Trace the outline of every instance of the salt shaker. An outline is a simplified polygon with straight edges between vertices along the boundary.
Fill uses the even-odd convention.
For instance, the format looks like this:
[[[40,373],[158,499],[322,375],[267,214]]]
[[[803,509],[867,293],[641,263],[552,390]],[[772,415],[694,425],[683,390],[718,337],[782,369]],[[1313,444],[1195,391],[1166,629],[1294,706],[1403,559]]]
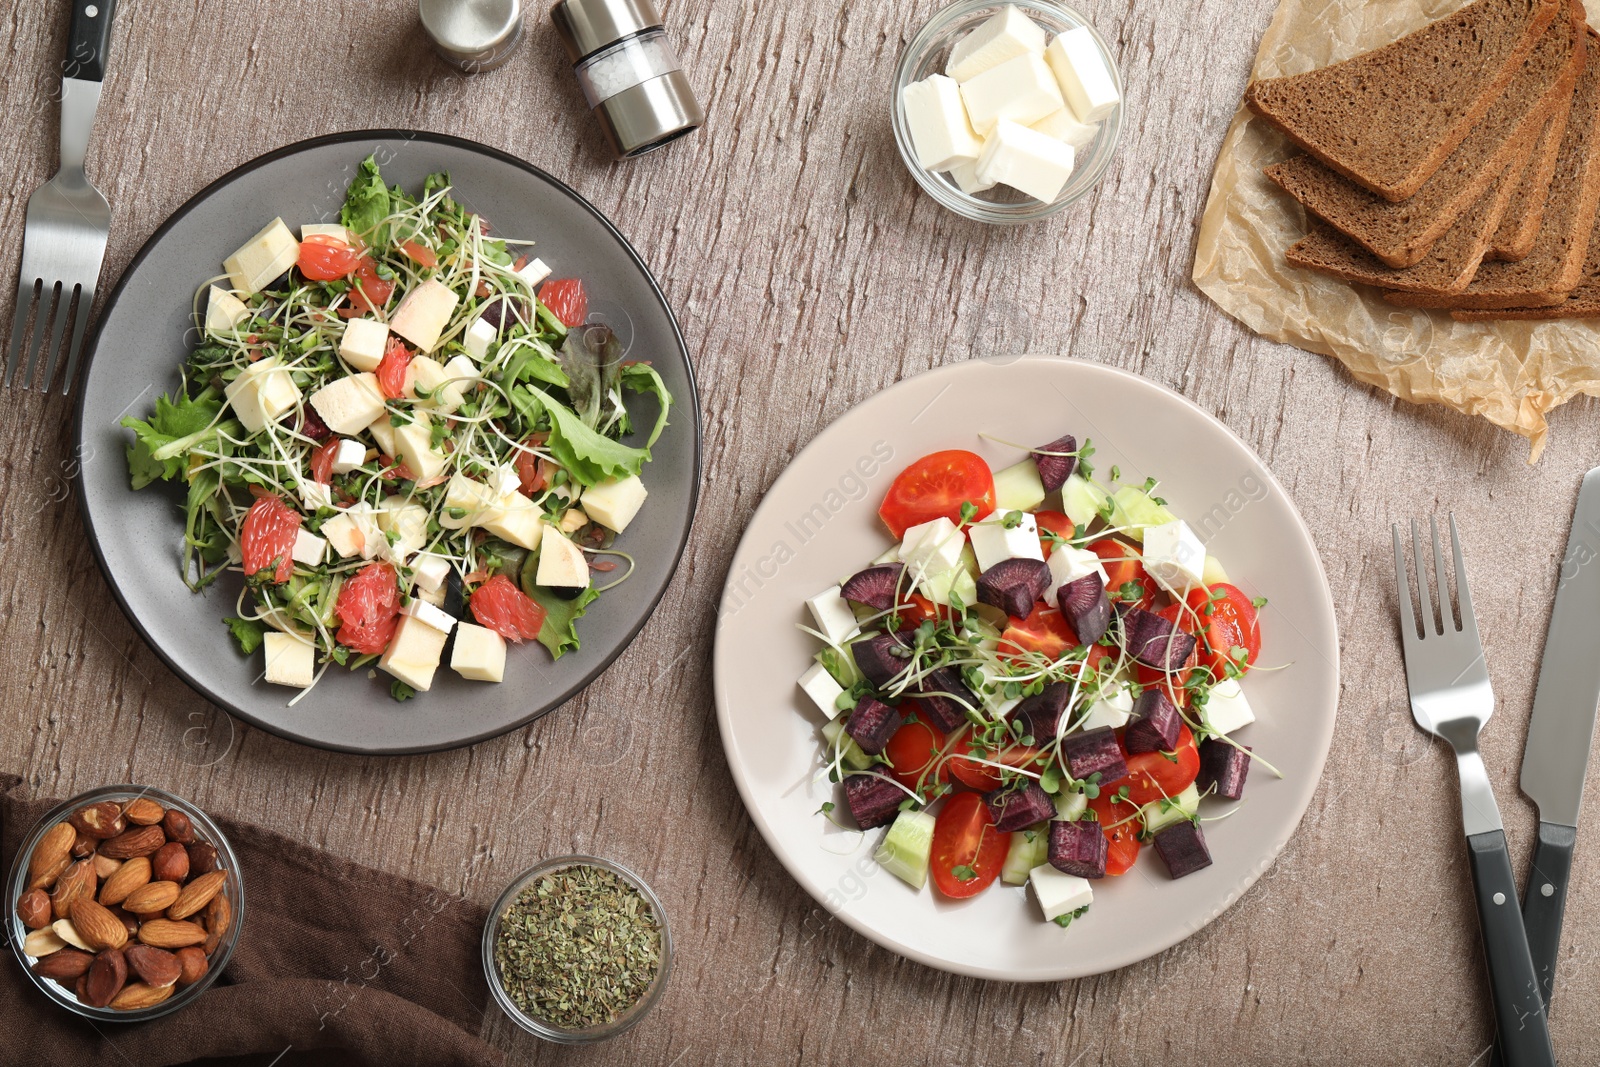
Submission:
[[[468,73],[478,73],[494,69],[508,60],[521,40],[523,28],[523,0],[418,0],[419,16],[438,53],[449,63]]]
[[[652,151],[698,128],[705,120],[652,0],[559,0],[550,13],[566,47],[584,95],[618,157],[633,157]]]

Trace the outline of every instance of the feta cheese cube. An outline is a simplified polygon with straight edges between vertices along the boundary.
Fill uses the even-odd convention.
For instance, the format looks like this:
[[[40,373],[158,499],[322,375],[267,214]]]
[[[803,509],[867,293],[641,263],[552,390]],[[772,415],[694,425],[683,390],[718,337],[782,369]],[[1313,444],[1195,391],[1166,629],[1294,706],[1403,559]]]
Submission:
[[[1014,5],[1009,5],[957,41],[952,50],[944,73],[958,82],[964,82],[1006,61],[1028,53],[1044,53],[1047,38],[1045,30]]]
[[[412,615],[402,615],[393,638],[378,662],[378,667],[419,692],[429,690],[449,634]]]
[[[490,472],[488,483],[494,496],[502,498],[519,492],[521,482],[519,473],[513,464],[507,464],[499,467]]]
[[[1004,184],[1046,203],[1054,201],[1070,178],[1075,165],[1075,152],[1070,146],[1015,122],[1001,120],[994,129],[977,164],[977,173],[981,181]]]
[[[821,663],[815,663],[798,678],[798,685],[821,711],[825,717],[831,719],[837,712],[836,701],[845,691]]]
[[[923,576],[942,573],[956,567],[967,540],[959,528],[947,518],[941,517],[906,530],[899,551],[899,558],[907,567],[914,581],[920,581]]]
[[[1004,515],[998,513],[971,527],[968,534],[977,562],[980,573],[1007,559],[1020,558],[1040,560],[1044,559],[1034,514],[1023,512],[1017,526],[1007,528],[1004,522]]]
[[[395,459],[406,466],[418,482],[429,482],[442,476],[448,464],[448,457],[431,447],[432,422],[426,414],[420,411],[413,411],[413,421],[395,428]]]
[[[841,595],[838,586],[833,586],[805,601],[819,631],[832,643],[839,644],[860,632],[853,610]]]
[[[1143,544],[1143,565],[1152,578],[1163,588],[1170,592],[1181,595],[1202,582],[1206,556],[1203,544],[1184,521],[1179,520],[1145,528]]]
[[[340,435],[354,435],[385,413],[385,398],[374,373],[359,373],[334,380],[311,395],[310,402],[329,429]]]
[[[457,624],[456,618],[428,601],[418,598],[413,598],[400,609],[403,615],[411,616],[445,633],[449,633]]]
[[[265,663],[265,679],[268,683],[289,686],[303,689],[312,685],[315,679],[315,650],[313,645],[290,634],[276,632],[264,634],[263,643]]]
[[[429,353],[437,346],[439,338],[459,302],[459,298],[452,290],[435,279],[430,278],[408,291],[389,320],[389,329],[412,343],[424,354]]]
[[[338,353],[349,365],[359,371],[371,372],[377,369],[387,348],[389,329],[386,324],[372,319],[353,318],[347,321],[339,346]]]
[[[986,183],[979,180],[977,176],[977,160],[964,161],[949,169],[949,177],[961,191],[970,196],[993,189],[996,183]]]
[[[1226,735],[1255,721],[1256,717],[1237,679],[1226,679],[1212,688],[1206,702],[1201,711],[1201,722],[1214,733]]]
[[[502,682],[506,658],[506,643],[499,633],[475,624],[460,622],[457,628],[450,663],[451,668],[464,679],[490,682]]]
[[[539,258],[533,258],[515,273],[524,280],[530,288],[534,288],[552,273],[551,268]]]
[[[370,504],[359,502],[324,522],[321,527],[321,534],[341,557],[348,558],[358,556],[370,560],[387,548],[387,540],[378,523],[376,513]]]
[[[478,524],[490,533],[511,543],[530,550],[540,547],[546,526],[542,510],[529,499],[518,494],[511,494],[500,498],[500,504],[484,515]]]
[[[1072,582],[1092,574],[1097,575],[1103,584],[1109,580],[1102,562],[1096,553],[1064,544],[1058,544],[1053,547],[1048,563],[1052,576],[1051,593]],[[1046,599],[1054,600],[1052,595]]]
[[[1126,686],[1118,686],[1108,690],[1103,690],[1098,698],[1092,704],[1080,728],[1085,731],[1109,726],[1114,729],[1118,729],[1126,725],[1131,715],[1134,703],[1134,699]]]
[[[587,489],[583,497],[584,507],[590,518],[606,528],[618,533],[623,532],[640,510],[648,494],[639,476],[631,475],[625,478],[607,480]]]
[[[1088,880],[1059,871],[1048,862],[1032,869],[1029,880],[1046,920],[1051,922],[1060,916],[1069,914],[1091,904],[1093,899],[1092,885]]]
[[[471,358],[481,363],[487,356],[488,346],[497,339],[498,331],[496,327],[480,317],[470,325],[463,338],[463,345]]]
[[[588,562],[580,548],[553,526],[545,525],[540,543],[538,565],[535,578],[536,584],[546,587],[571,588],[586,588],[590,583]]]
[[[298,530],[291,554],[293,561],[314,567],[320,565],[324,560],[327,547],[326,540],[302,528]]]
[[[419,553],[409,564],[415,584],[425,592],[434,592],[442,589],[447,578],[451,567],[450,561],[445,557],[429,553]]]
[[[234,253],[224,260],[223,267],[229,278],[231,289],[246,296],[254,294],[290,269],[298,259],[299,244],[281,218],[275,218]]]
[[[298,484],[299,497],[302,504],[302,510],[308,515],[314,515],[321,507],[332,507],[331,487],[314,481],[302,479]]]
[[[1064,107],[1031,125],[1032,129],[1069,145],[1076,151],[1081,151],[1091,143],[1099,132],[1099,124],[1079,122],[1070,107]]]
[[[206,317],[206,327],[208,331],[231,334],[238,325],[250,318],[252,313],[247,305],[232,293],[213,285],[209,290]]]
[[[457,355],[444,365],[445,381],[440,387],[436,395],[435,406],[453,413],[465,400],[467,391],[482,379],[477,366],[466,356]]]
[[[1061,90],[1051,69],[1039,55],[1030,53],[1006,61],[962,84],[959,89],[973,129],[981,136],[988,137],[1002,120],[1025,125],[1041,120],[1064,105]],[[984,170],[980,164],[979,173],[981,178]]]
[[[969,122],[959,86],[949,77],[933,75],[924,80],[907,86],[901,92],[902,109],[919,164],[931,171],[946,170],[957,164],[976,159],[982,149],[982,143]]]
[[[331,470],[333,474],[348,474],[361,466],[365,460],[366,448],[358,441],[342,437],[336,449]]]
[[[224,394],[240,422],[249,433],[256,433],[294,407],[301,399],[301,391],[294,383],[289,371],[282,366],[277,356],[270,356],[251,364],[238,377],[224,388]]]
[[[1081,123],[1099,122],[1109,116],[1119,103],[1121,98],[1110,69],[1091,31],[1086,27],[1078,27],[1055,38],[1045,51],[1045,58],[1059,83],[1062,94]]]

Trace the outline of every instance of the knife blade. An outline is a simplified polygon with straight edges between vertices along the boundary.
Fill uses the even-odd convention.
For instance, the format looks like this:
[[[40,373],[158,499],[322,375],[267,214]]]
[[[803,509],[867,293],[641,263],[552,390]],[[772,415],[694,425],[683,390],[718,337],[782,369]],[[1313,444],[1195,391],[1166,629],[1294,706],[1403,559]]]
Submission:
[[[1540,813],[1539,838],[1524,900],[1524,916],[1530,948],[1547,1006],[1552,993],[1564,909],[1589,754],[1600,697],[1600,467],[1586,473],[1578,497],[1557,587],[1540,667],[1520,775],[1520,790],[1537,804]]]

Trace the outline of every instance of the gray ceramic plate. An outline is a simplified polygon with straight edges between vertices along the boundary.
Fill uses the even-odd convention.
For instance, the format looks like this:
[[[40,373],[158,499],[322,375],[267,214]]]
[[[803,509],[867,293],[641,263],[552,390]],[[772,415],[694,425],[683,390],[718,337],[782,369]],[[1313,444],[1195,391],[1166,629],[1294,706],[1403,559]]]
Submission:
[[[275,151],[228,173],[185,204],[147,242],[112,293],[102,313],[79,402],[80,501],[103,572],[130,619],[171,668],[204,695],[252,724],[310,745],[366,753],[420,752],[469,744],[521,726],[566,701],[602,672],[641,629],[670,582],[690,530],[697,495],[700,445],[698,404],[689,357],[675,320],[649,270],[615,228],[572,189],[524,162],[476,143],[429,133],[366,131],[310,140]],[[387,181],[416,191],[430,171],[449,171],[459,198],[508,236],[538,240],[537,253],[561,274],[583,277],[597,311],[630,343],[629,358],[653,361],[675,398],[672,423],[657,444],[645,475],[651,498],[619,542],[639,563],[631,579],[598,599],[578,626],[583,648],[554,662],[541,645],[512,648],[504,683],[469,683],[441,668],[431,691],[401,705],[389,698],[387,678],[332,671],[293,708],[286,706],[294,691],[259,681],[259,658],[240,655],[220,620],[231,614],[241,581],[228,575],[202,594],[192,594],[181,580],[182,496],[173,485],[130,491],[124,454],[129,435],[117,422],[127,412],[143,417],[159,393],[176,387],[179,368],[194,342],[190,310],[196,287],[219,271],[222,260],[276,215],[292,226],[336,218],[349,178],[367,154],[376,153]]]

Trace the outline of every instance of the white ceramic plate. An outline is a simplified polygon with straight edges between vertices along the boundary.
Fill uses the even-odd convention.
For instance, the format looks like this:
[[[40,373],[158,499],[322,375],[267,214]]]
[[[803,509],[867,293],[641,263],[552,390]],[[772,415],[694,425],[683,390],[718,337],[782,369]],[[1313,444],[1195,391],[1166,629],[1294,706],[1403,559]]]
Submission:
[[[923,964],[962,974],[1004,981],[1052,981],[1101,973],[1141,960],[1184,940],[1226,909],[1267,869],[1293,833],[1317,786],[1334,727],[1338,688],[1338,644],[1331,595],[1310,534],[1288,496],[1250,449],[1217,420],[1172,391],[1123,371],[1092,363],[1050,358],[1023,358],[1005,362],[977,361],[947,366],[901,383],[855,407],[812,441],[772,487],[751,522],[733,562],[720,609],[714,661],[714,687],[721,733],[733,776],[755,823],[784,866],[829,911],[874,941]],[[963,448],[980,453],[997,469],[1021,460],[1025,451],[981,438],[979,432],[1033,446],[1069,433],[1094,441],[1097,472],[1119,465],[1125,483],[1158,476],[1162,494],[1225,565],[1233,581],[1251,595],[1264,595],[1262,665],[1288,665],[1285,670],[1251,673],[1244,685],[1259,720],[1236,735],[1284,773],[1280,781],[1256,764],[1236,814],[1205,826],[1214,865],[1176,882],[1148,847],[1131,873],[1097,883],[1093,908],[1067,930],[1044,922],[1029,890],[997,884],[969,901],[949,902],[928,886],[918,893],[876,865],[871,856],[884,832],[842,832],[816,813],[824,801],[843,802],[839,789],[818,776],[820,714],[795,685],[819,644],[795,627],[807,619],[803,601],[864,566],[892,543],[875,514],[889,483],[907,464],[936,449]],[[1217,815],[1229,805],[1207,800],[1201,814]]]

